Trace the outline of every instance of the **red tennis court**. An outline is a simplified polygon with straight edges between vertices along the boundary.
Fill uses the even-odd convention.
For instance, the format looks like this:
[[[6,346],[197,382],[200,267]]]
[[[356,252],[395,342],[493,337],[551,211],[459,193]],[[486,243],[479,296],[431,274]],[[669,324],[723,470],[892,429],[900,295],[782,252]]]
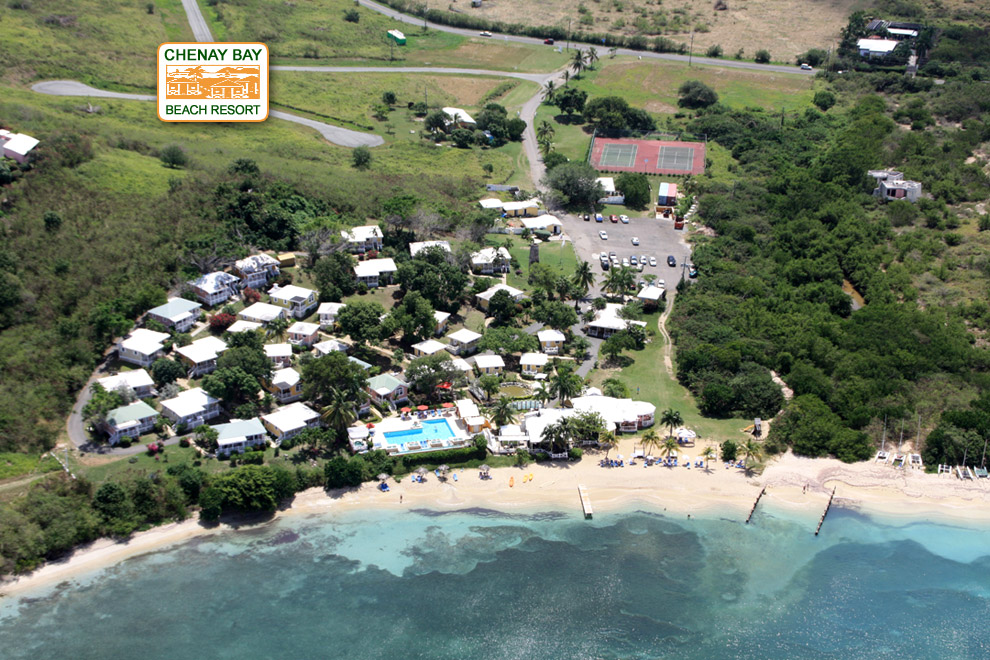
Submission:
[[[592,147],[590,161],[595,170],[611,172],[638,172],[648,174],[702,174],[705,169],[705,144],[697,142],[663,141],[626,138],[599,138],[595,137]]]

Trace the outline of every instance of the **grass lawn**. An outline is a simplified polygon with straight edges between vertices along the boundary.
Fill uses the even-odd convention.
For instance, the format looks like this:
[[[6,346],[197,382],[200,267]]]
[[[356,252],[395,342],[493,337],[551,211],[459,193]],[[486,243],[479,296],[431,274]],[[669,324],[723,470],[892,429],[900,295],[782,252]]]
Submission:
[[[377,302],[383,306],[388,311],[393,307],[394,303],[393,294],[398,291],[399,286],[392,286],[388,287],[380,287],[371,289],[365,294],[356,294],[342,299],[342,302],[349,304],[360,301],[369,302]]]
[[[554,126],[555,134],[553,140],[555,150],[574,161],[586,161],[591,139],[591,134],[584,131],[585,124],[570,124],[557,122],[555,117],[562,114],[556,106],[543,104],[538,108],[535,120],[537,128],[544,121],[548,121]]]
[[[476,332],[483,334],[485,329],[485,314],[476,308],[465,307],[461,310],[468,310],[460,327],[463,327]],[[456,325],[451,327],[450,331],[452,332],[458,328]]]
[[[512,235],[490,235],[487,243],[494,245],[503,245],[506,239],[511,240],[510,252],[520,265],[521,275],[516,275],[514,269],[507,274],[507,284],[514,287],[528,291],[532,288],[527,283],[529,271],[529,241],[518,236]],[[545,242],[540,245],[540,262],[558,269],[561,274],[569,277],[574,273],[577,263],[577,258],[571,242],[564,244],[555,240],[554,242]]]
[[[0,480],[8,479],[31,473],[43,473],[61,469],[60,464],[49,455],[42,459],[36,454],[29,454],[14,452],[0,452]]]

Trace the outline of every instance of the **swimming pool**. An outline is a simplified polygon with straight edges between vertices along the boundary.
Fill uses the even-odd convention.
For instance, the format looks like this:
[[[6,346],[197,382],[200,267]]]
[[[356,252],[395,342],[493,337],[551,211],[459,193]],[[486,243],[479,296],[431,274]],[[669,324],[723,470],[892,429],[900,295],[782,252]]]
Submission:
[[[395,444],[401,446],[414,441],[428,442],[436,440],[446,441],[456,436],[446,419],[433,419],[431,420],[422,420],[422,427],[398,431],[385,432],[383,435],[387,444]]]

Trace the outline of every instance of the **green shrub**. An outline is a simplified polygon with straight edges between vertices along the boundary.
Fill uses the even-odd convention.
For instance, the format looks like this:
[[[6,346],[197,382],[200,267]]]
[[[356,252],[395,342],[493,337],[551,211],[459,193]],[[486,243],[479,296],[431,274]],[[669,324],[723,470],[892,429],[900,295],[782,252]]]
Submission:
[[[577,461],[582,459],[583,455],[583,451],[581,448],[573,447],[568,450],[569,459]]]

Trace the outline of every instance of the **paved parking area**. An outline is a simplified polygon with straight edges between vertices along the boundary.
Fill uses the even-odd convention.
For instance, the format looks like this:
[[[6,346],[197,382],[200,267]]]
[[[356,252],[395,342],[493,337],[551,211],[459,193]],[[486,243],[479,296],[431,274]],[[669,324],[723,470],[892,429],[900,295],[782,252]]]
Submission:
[[[655,257],[657,261],[657,267],[646,266],[638,278],[651,273],[666,282],[668,288],[673,288],[679,279],[687,276],[682,264],[690,260],[690,247],[686,241],[686,230],[675,230],[671,220],[657,220],[652,216],[627,212],[630,218],[629,224],[611,223],[606,216],[605,223],[596,223],[593,218],[588,222],[575,215],[557,215],[564,224],[564,233],[573,241],[576,252],[580,259],[591,262],[600,280],[603,273],[598,259],[594,255],[599,253],[615,251],[620,261],[633,255]],[[678,263],[676,268],[669,267],[666,262],[668,255],[673,255]],[[608,239],[602,241],[597,233],[601,230],[607,231]],[[632,237],[637,237],[640,244],[635,247],[632,243]]]

